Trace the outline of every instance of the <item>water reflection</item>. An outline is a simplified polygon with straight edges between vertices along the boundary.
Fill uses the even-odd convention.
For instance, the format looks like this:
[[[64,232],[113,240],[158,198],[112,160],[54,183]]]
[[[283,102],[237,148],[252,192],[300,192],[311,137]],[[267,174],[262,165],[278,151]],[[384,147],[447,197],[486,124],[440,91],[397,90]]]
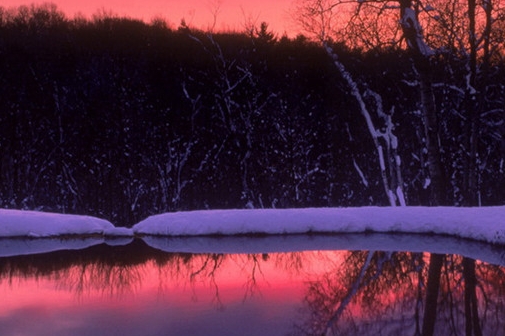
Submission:
[[[203,253],[175,252],[196,242],[184,239],[148,240],[149,245],[138,239],[125,246],[96,245],[79,250],[62,250],[49,253],[13,256],[0,258],[0,291],[5,299],[0,307],[0,325],[3,335],[82,335],[86,334],[157,335],[393,335],[486,335],[505,330],[505,277],[501,250],[490,246],[447,239],[435,243],[426,252],[414,251],[342,250],[338,247],[358,239],[364,246],[366,241],[375,248],[389,246],[397,250],[402,248],[402,240],[412,245],[414,238],[396,237],[394,246],[385,235],[362,236],[248,238],[204,239],[197,244]],[[311,250],[307,246],[335,246],[337,250]],[[462,248],[466,256],[442,252]],[[499,262],[495,264],[474,259],[477,255]],[[287,253],[285,245],[291,238],[292,251]],[[241,253],[223,253],[239,248]],[[285,252],[275,251],[275,246]],[[414,237],[425,241],[431,239]]]
[[[308,284],[304,297],[304,308],[301,315],[305,317],[304,322],[297,325],[297,333],[305,335],[478,335],[500,334],[505,328],[504,308],[505,298],[504,293],[505,285],[503,267],[483,263],[470,258],[453,255],[418,253],[391,253],[367,251],[348,252],[342,265],[329,270]]]

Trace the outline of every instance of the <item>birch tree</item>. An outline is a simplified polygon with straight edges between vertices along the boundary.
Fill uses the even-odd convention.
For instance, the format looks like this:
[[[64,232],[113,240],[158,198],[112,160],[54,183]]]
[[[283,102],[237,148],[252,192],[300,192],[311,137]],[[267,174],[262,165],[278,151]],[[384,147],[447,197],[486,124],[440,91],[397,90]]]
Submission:
[[[483,135],[496,133],[490,123],[483,120],[483,116],[503,114],[503,108],[499,108],[484,97],[487,89],[486,78],[491,72],[493,58],[500,43],[499,30],[493,27],[500,26],[504,16],[499,1],[486,0],[479,2],[472,0],[439,1],[435,0],[423,2],[415,0],[346,1],[338,0],[298,0],[294,15],[302,28],[320,40],[327,46],[331,40],[343,41],[347,46],[365,49],[403,48],[409,52],[415,78],[408,81],[419,89],[419,108],[422,113],[424,128],[425,161],[429,176],[425,185],[431,189],[430,205],[452,204],[477,205],[482,204],[480,183],[482,172],[487,166],[495,146],[487,144],[483,149]],[[451,134],[454,139],[441,137],[441,107],[436,100],[439,88],[450,88],[452,96],[460,96],[458,104],[451,112],[461,116],[460,124],[464,125],[459,135]],[[437,82],[433,70],[440,62],[450,62],[447,66],[451,73],[448,79]],[[444,141],[451,141],[450,146],[458,146],[457,154],[449,153],[448,146]],[[459,162],[452,165],[447,160],[454,160]],[[451,190],[455,198],[449,201]],[[496,140],[485,140],[490,144]],[[459,64],[454,68],[450,63]],[[461,63],[464,70],[461,74]]]
[[[388,113],[384,111],[381,97],[371,89],[361,87],[356,79],[341,61],[331,43],[338,25],[335,8],[343,3],[327,0],[305,0],[300,2],[295,11],[299,23],[302,28],[320,41],[336,67],[345,83],[350,94],[356,101],[359,111],[365,122],[368,132],[372,139],[377,155],[382,184],[390,206],[406,206],[401,169],[401,159],[398,153],[398,140],[394,133],[394,124],[392,118],[393,110]],[[383,132],[374,124],[372,115],[374,111],[384,124]],[[355,160],[354,165],[359,176],[363,179],[363,174]],[[368,97],[372,104],[366,104]]]

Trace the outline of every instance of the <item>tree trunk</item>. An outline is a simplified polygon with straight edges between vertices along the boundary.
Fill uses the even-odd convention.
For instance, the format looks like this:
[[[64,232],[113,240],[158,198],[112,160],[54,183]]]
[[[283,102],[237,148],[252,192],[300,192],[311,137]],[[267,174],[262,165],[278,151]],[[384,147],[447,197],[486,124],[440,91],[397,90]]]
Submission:
[[[428,166],[431,182],[431,197],[430,201],[432,206],[447,205],[446,192],[446,182],[444,170],[442,164],[437,112],[434,98],[429,60],[427,59],[421,59],[416,62],[418,70],[420,73],[421,100],[425,130],[426,145],[427,151]]]
[[[479,127],[478,123],[479,117],[477,99],[476,83],[477,71],[477,52],[476,29],[476,19],[475,15],[476,5],[476,0],[468,0],[469,34],[469,44],[470,50],[468,62],[468,68],[466,88],[466,100],[465,105],[467,117],[466,146],[466,163],[465,167],[464,202],[466,206],[475,206],[480,205],[480,199],[478,191],[478,180],[477,163],[478,157],[477,150]]]
[[[476,336],[482,336],[482,332],[479,321],[477,301],[476,290],[477,282],[475,272],[475,260],[468,258],[463,258],[463,273],[465,281],[465,295],[464,293],[465,301],[465,325],[466,335],[469,336],[475,335]]]
[[[421,102],[421,107],[425,129],[425,136],[427,149],[428,165],[428,169],[430,174],[431,198],[430,206],[447,205],[445,175],[442,164],[440,142],[438,130],[438,120],[432,84],[431,67],[431,63],[430,59],[433,53],[431,49],[425,44],[421,27],[417,19],[417,15],[412,6],[411,0],[399,0],[400,6],[400,20],[404,37],[407,43],[409,49],[413,55],[414,64],[419,74]]]
[[[431,254],[430,258],[428,274],[428,278],[426,294],[426,300],[423,319],[422,332],[422,336],[430,336],[434,335],[435,324],[436,320],[436,315],[438,300],[438,296],[440,284],[441,271],[444,259],[444,254]]]

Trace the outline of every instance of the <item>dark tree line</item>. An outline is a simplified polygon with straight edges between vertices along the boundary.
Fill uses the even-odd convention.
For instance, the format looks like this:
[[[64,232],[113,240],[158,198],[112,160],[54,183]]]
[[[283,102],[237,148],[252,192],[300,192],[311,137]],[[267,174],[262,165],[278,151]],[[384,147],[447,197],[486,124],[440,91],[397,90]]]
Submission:
[[[167,211],[223,208],[387,205],[381,174],[394,174],[392,170],[383,170],[374,143],[345,82],[323,47],[300,36],[294,39],[274,36],[265,23],[251,33],[205,33],[183,25],[174,30],[159,20],[149,24],[136,20],[110,16],[98,16],[90,20],[66,18],[54,5],[43,5],[0,11],[0,206],[94,215],[108,219],[119,225],[131,225],[147,216]],[[393,135],[399,142],[386,157],[386,164],[393,165],[395,158],[401,158],[401,186],[408,204],[430,204],[429,184],[422,116],[419,110],[419,88],[411,83],[415,70],[411,65],[409,53],[396,46],[378,49],[352,49],[343,43],[334,43],[332,47],[365,90],[364,103],[377,107],[371,117],[379,133]],[[501,59],[494,59],[481,82],[484,91],[480,101],[483,110],[478,147],[480,158],[478,187],[482,205],[504,204],[505,199],[503,165],[505,150],[503,139],[503,113],[505,106],[505,67]],[[456,205],[463,204],[459,181],[465,178],[462,172],[461,135],[467,131],[459,113],[464,94],[455,85],[466,73],[466,62],[441,55],[432,62],[434,93],[440,120],[443,163],[449,185],[447,197]]]

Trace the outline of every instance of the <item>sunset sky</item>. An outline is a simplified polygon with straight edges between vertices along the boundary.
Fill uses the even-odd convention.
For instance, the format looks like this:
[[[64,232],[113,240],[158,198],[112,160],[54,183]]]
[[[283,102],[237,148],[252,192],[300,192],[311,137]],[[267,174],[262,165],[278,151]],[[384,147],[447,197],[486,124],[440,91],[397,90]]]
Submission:
[[[71,18],[77,13],[89,17],[101,10],[110,11],[121,16],[126,16],[143,19],[148,22],[154,17],[161,17],[167,19],[173,26],[177,27],[183,17],[190,26],[206,29],[212,25],[214,8],[220,8],[217,16],[216,29],[222,29],[243,30],[246,22],[255,22],[258,26],[263,21],[268,23],[270,28],[280,35],[284,33],[290,34],[293,29],[293,25],[288,13],[293,0],[257,0],[253,1],[243,0],[110,0],[106,1],[102,0],[51,0],[55,4]],[[8,8],[22,5],[37,4],[47,2],[43,0],[2,0],[1,5]]]

